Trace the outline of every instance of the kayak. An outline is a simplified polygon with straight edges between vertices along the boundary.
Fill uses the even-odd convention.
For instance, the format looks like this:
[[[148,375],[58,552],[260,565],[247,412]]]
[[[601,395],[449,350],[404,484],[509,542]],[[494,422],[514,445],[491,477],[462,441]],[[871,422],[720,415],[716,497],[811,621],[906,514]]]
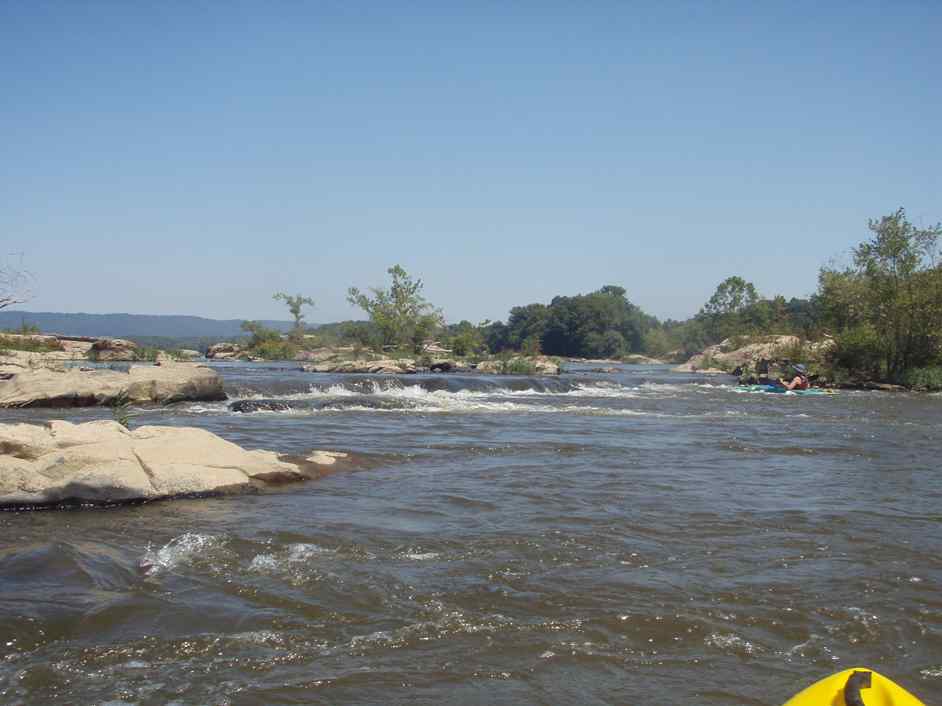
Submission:
[[[783,706],[926,706],[919,699],[889,679],[868,668],[858,667],[837,673],[819,681],[805,689],[786,702]]]
[[[740,385],[735,388],[737,392],[759,392],[779,394],[788,394],[804,396],[813,396],[835,394],[833,390],[828,390],[820,388],[814,388],[794,390],[788,390],[781,386],[764,384],[758,384],[754,385]]]

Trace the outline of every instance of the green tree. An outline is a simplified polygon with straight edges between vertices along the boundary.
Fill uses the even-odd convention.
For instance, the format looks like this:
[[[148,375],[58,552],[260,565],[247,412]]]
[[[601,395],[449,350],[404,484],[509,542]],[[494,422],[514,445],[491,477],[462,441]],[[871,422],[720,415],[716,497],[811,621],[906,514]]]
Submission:
[[[711,297],[695,317],[701,321],[708,341],[714,343],[732,336],[759,332],[771,316],[770,308],[759,305],[759,296],[753,284],[737,276],[732,276],[720,283]]]
[[[264,343],[274,341],[282,341],[282,334],[277,330],[266,327],[258,321],[247,320],[242,322],[240,328],[247,333],[250,334],[249,347],[256,347]]]
[[[450,328],[450,346],[455,355],[461,357],[477,355],[486,351],[484,329],[490,322],[486,322],[480,326],[475,326],[468,321],[463,320]]]
[[[500,321],[493,322],[487,321],[481,324],[482,332],[487,349],[492,353],[499,353],[512,347],[511,346],[508,325]]]
[[[826,267],[819,270],[818,281],[818,291],[815,297],[824,327],[835,334],[858,325],[866,321],[868,309],[865,280],[852,270],[848,269],[843,271]]]
[[[341,341],[345,343],[351,343],[358,348],[367,348],[374,349],[382,345],[376,328],[370,321],[349,321],[343,323],[340,328],[339,335]]]
[[[497,351],[507,348],[518,350],[522,348],[525,341],[532,339],[541,340],[544,334],[549,314],[548,307],[538,302],[524,306],[519,306],[511,308],[506,326],[503,331],[504,337],[504,345],[498,348],[491,345],[491,350]]]
[[[644,333],[658,324],[655,318],[647,315],[626,298],[624,288],[608,284],[594,292],[572,296],[556,296],[548,306],[536,303],[512,308],[507,324],[488,324],[485,334],[490,350],[494,352],[510,349],[525,351],[539,350],[550,355],[589,357],[613,357],[643,349]]]
[[[396,347],[408,347],[418,354],[423,349],[425,340],[433,335],[443,324],[443,315],[422,296],[423,282],[419,279],[414,279],[398,264],[386,270],[393,280],[388,288],[371,287],[368,295],[355,287],[348,289],[348,301],[366,312],[378,333],[377,348]]]
[[[921,229],[915,227],[906,219],[905,210],[901,208],[892,214],[867,223],[872,236],[854,250],[855,273],[864,281],[862,289],[867,306],[866,319],[883,345],[886,376],[896,380],[907,369],[926,363],[939,352],[934,348],[942,325],[936,259],[939,238],[942,234],[942,225]]]
[[[723,281],[703,308],[704,313],[711,316],[743,313],[746,308],[755,304],[759,299],[758,294],[753,284],[737,276],[732,276]]]
[[[663,358],[676,349],[680,347],[679,342],[676,338],[671,335],[671,331],[664,327],[658,327],[648,330],[644,335],[643,340],[642,351],[647,355],[659,358]]]
[[[315,307],[315,303],[312,298],[303,296],[299,294],[292,296],[282,292],[278,292],[273,295],[273,300],[280,300],[285,302],[294,320],[294,328],[292,332],[292,337],[299,341],[303,338],[303,333],[304,329],[303,324],[304,315],[301,310],[305,306]]]

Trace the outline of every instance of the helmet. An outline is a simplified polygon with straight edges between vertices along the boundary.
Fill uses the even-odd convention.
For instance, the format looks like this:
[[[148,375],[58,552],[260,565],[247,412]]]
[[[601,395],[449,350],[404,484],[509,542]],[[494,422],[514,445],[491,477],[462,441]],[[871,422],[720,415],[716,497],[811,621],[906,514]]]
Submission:
[[[796,364],[792,366],[796,372],[803,376],[807,376],[807,367],[801,364]]]

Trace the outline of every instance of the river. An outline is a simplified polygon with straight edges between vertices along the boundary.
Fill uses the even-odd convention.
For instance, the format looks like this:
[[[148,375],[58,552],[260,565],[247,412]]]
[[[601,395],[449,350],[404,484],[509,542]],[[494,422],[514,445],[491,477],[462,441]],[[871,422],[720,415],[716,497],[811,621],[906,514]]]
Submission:
[[[0,703],[143,705],[398,704],[584,704],[776,706],[814,680],[849,666],[870,665],[931,703],[942,703],[942,397],[852,391],[814,397],[736,392],[733,379],[677,374],[662,366],[625,366],[605,375],[574,366],[558,379],[457,376],[334,376],[301,373],[289,364],[220,364],[230,396],[249,412],[233,412],[226,403],[190,403],[132,412],[131,426],[154,423],[203,427],[242,445],[293,453],[319,448],[353,452],[360,469],[264,494],[170,501],[110,509],[0,513]],[[2,410],[0,422],[109,417],[108,410]]]

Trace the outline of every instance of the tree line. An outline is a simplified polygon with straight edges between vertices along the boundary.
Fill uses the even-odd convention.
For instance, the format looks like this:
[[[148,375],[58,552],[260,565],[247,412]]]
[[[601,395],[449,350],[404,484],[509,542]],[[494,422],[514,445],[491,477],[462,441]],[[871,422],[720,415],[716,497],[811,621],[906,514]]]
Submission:
[[[852,249],[852,258],[845,267],[826,265],[819,270],[817,290],[806,298],[762,297],[753,283],[737,275],[723,280],[693,318],[661,321],[630,301],[623,286],[606,285],[591,293],[555,296],[548,304],[534,303],[511,307],[507,321],[447,324],[442,311],[425,298],[423,282],[398,265],[388,268],[388,286],[348,289],[347,300],[365,313],[367,320],[342,322],[308,329],[303,308],[315,306],[311,297],[276,292],[274,298],[285,303],[295,323],[287,337],[252,320],[242,324],[254,352],[266,358],[290,358],[300,349],[340,343],[377,351],[422,354],[433,340],[461,356],[481,356],[506,352],[589,358],[616,358],[637,353],[679,361],[725,339],[788,333],[809,341],[829,337],[833,342],[826,358],[818,362],[834,374],[942,389],[942,268],[938,259],[942,226],[914,227],[902,209],[868,222],[868,237]],[[31,277],[18,267],[0,261],[0,309],[27,300]]]
[[[617,358],[637,353],[681,361],[711,345],[730,339],[789,333],[807,341],[829,337],[834,341],[826,360],[820,361],[832,374],[914,384],[930,382],[942,387],[942,275],[937,254],[942,227],[918,228],[908,221],[904,209],[898,211],[868,223],[869,237],[852,249],[852,261],[845,267],[824,266],[820,269],[817,290],[806,298],[761,295],[754,284],[737,275],[723,280],[695,316],[684,321],[659,320],[631,302],[624,287],[608,284],[591,293],[555,296],[548,304],[533,303],[511,307],[507,320],[474,324],[466,320],[446,326],[442,311],[424,298],[422,282],[397,265],[389,268],[390,285],[362,290],[352,286],[348,291],[348,301],[362,310],[368,319],[320,326],[314,334],[318,344],[346,343],[378,351],[421,353],[433,338],[458,356],[481,356],[506,352],[589,358]],[[306,297],[275,294],[289,306],[297,327],[288,340],[300,345],[304,331],[301,307],[314,304]],[[245,326],[259,344],[265,344],[265,332],[250,321]],[[267,340],[270,347],[280,337],[272,332]]]
[[[868,379],[936,389],[942,388],[942,267],[938,258],[942,226],[915,227],[902,208],[889,215],[868,221],[869,237],[853,248],[850,262],[842,267],[826,265],[819,270],[817,290],[808,298],[760,297],[753,284],[737,276],[724,281],[695,317],[683,322],[666,322],[655,337],[649,338],[648,348],[653,354],[676,345],[685,353],[692,353],[731,337],[790,333],[806,340],[832,339],[827,355],[815,363],[833,378]]]

